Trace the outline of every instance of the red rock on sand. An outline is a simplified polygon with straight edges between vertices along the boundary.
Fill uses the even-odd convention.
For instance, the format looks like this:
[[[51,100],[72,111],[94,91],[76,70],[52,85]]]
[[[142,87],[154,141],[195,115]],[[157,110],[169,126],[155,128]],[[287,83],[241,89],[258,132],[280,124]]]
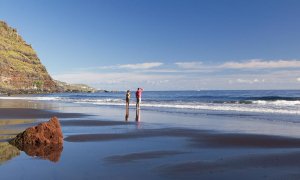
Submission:
[[[58,121],[57,117],[53,117],[47,122],[41,123],[34,127],[31,127],[27,129],[23,132],[19,134],[13,139],[10,142],[10,144],[14,145],[20,149],[25,149],[24,147],[28,145],[39,146],[39,145],[56,144],[63,144],[63,136],[59,120]]]

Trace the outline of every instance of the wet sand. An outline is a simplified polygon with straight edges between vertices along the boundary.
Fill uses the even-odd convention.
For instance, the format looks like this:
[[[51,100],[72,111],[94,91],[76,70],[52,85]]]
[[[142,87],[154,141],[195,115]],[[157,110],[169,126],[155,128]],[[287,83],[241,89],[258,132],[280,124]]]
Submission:
[[[212,161],[199,161],[189,162],[173,165],[161,167],[162,172],[177,173],[183,173],[181,172],[190,173],[200,173],[212,171],[219,171],[229,169],[242,169],[260,167],[267,168],[280,167],[278,168],[293,167],[300,167],[300,154],[299,150],[294,152],[285,153],[263,154],[264,155],[258,154],[252,154],[244,156],[240,156],[232,158],[223,158]]]
[[[72,111],[75,107],[70,107],[71,111],[55,111],[47,109],[34,109],[29,107],[23,108],[14,108],[10,107],[0,108],[0,134],[1,138],[0,147],[0,172],[4,179],[142,179],[192,179],[300,179],[300,138],[274,135],[228,132],[204,129],[200,127],[190,128],[160,126],[152,123],[151,118],[157,116],[159,112],[149,112],[148,119],[139,114],[139,122],[135,122],[134,110],[130,113],[133,117],[126,120],[119,118],[111,120],[105,116],[89,116],[83,111]],[[54,115],[59,116],[65,138],[63,147],[31,147],[20,151],[6,142],[8,137],[14,136],[16,132],[15,127],[26,127],[42,120],[47,120]],[[123,112],[115,108],[114,112],[120,112],[120,117],[124,117]],[[162,114],[171,121],[174,116]],[[101,112],[101,107],[96,108]],[[186,121],[190,117],[184,117]]]
[[[167,156],[171,156],[185,153],[186,152],[174,151],[151,151],[147,152],[141,152],[128,154],[124,155],[120,155],[110,156],[104,159],[107,161],[113,163],[126,163],[141,160],[149,159],[162,158]]]
[[[163,159],[167,157],[171,158],[185,154],[192,154],[192,158],[187,158],[181,162],[171,162],[165,161],[160,165],[150,170],[157,173],[163,179],[234,179],[238,178],[249,179],[300,179],[300,173],[297,172],[300,170],[300,139],[287,137],[250,134],[232,134],[190,129],[177,129],[172,128],[168,129],[163,129],[139,130],[127,133],[97,134],[93,134],[71,135],[65,138],[65,141],[79,143],[117,141],[123,140],[124,141],[139,139],[151,143],[155,137],[163,139],[164,137],[179,138],[185,139],[185,148],[172,150],[158,151],[152,151],[138,152],[119,155],[109,156],[103,159],[110,164],[124,164],[125,167],[130,163],[134,163],[141,162],[152,159]],[[210,160],[206,158],[207,152],[201,154],[193,152],[183,151],[190,148],[196,148],[200,151],[207,149],[208,153],[217,153],[218,155]],[[227,151],[233,151],[228,157]]]
[[[196,177],[209,178],[226,179],[226,176],[222,178],[221,176],[227,173],[223,172],[231,172],[230,179],[235,178],[238,173],[235,171],[239,171],[246,176],[242,179],[251,179],[251,176],[254,176],[254,173],[262,173],[259,171],[266,171],[259,179],[300,179],[300,173],[296,171],[299,170],[300,162],[300,151],[295,152],[282,153],[266,154],[252,154],[243,156],[239,156],[231,158],[223,158],[211,161],[194,161],[181,163],[173,165],[165,165],[158,168],[157,167],[157,171],[167,176],[177,178],[184,178],[183,175],[189,175],[186,177]],[[271,170],[272,173],[265,173]]]
[[[64,140],[70,142],[85,142],[102,141],[106,141],[122,139],[147,138],[167,136],[170,137],[183,137],[188,139],[190,146],[202,148],[230,148],[234,147],[239,148],[249,148],[253,147],[258,148],[300,148],[300,138],[294,138],[278,136],[261,135],[247,134],[238,134],[218,133],[210,131],[205,131],[189,129],[175,129],[171,128],[169,129],[158,129],[144,130],[140,130],[133,132],[115,134],[117,133],[109,134],[92,134],[72,135],[65,138]]]
[[[81,127],[88,126],[113,126],[129,124],[133,124],[133,122],[116,121],[112,121],[96,120],[61,120],[60,122],[62,126],[83,126]]]
[[[87,114],[77,113],[69,113],[57,112],[49,110],[38,109],[24,108],[0,108],[0,118],[3,119],[14,119],[19,118],[23,119],[42,118],[49,118],[53,116],[56,116],[60,118],[77,118],[81,117],[88,116]]]

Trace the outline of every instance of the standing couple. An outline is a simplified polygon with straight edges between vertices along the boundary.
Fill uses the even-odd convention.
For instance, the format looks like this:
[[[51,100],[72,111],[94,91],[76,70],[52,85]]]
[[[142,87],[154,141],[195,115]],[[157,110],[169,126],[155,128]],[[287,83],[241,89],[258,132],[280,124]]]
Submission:
[[[140,109],[141,98],[143,90],[143,88],[138,88],[136,92],[136,109]],[[127,90],[126,97],[126,106],[130,107],[129,106],[129,103],[131,95],[131,94],[130,90]]]
[[[141,98],[143,90],[143,88],[138,88],[136,92],[136,121],[140,121],[140,108]],[[127,90],[126,95],[126,111],[125,120],[128,121],[129,115],[129,105],[131,94],[130,90]]]

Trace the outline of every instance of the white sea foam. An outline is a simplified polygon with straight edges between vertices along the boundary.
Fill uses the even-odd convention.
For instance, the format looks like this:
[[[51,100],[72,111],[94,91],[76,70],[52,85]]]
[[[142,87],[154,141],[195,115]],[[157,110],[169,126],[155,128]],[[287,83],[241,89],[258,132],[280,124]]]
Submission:
[[[74,100],[74,103],[80,103],[78,104],[82,103],[87,104],[102,105],[124,105],[125,103],[125,101],[121,99],[117,99],[108,98],[104,99],[86,99]]]
[[[283,100],[270,101],[260,100],[252,101],[252,104],[242,104],[230,103],[226,104],[210,103],[204,103],[196,102],[192,103],[176,102],[143,102],[142,107],[159,108],[188,109],[199,110],[228,111],[243,112],[270,113],[291,114],[300,115],[300,100],[291,101]],[[0,97],[0,99],[15,100],[17,99],[22,100],[52,101],[56,101],[76,103],[84,103],[97,105],[112,106],[124,106],[125,104],[124,99],[112,98],[97,99],[89,98],[74,98],[54,97],[32,96],[25,97],[17,96],[12,96],[10,97]],[[136,106],[133,101],[130,106]]]
[[[164,108],[186,109],[203,110],[225,111],[227,111],[246,112],[267,113],[273,113],[288,114],[292,114],[299,115],[300,113],[300,107],[296,109],[279,109],[274,107],[257,105],[252,105],[230,104],[222,104],[224,105],[210,103],[204,104],[166,104],[160,103],[162,104],[157,104],[143,103],[142,105],[143,107]],[[124,103],[112,103],[100,102],[96,102],[92,104],[101,105],[109,105],[120,106],[124,106]]]
[[[257,101],[252,101],[253,104],[269,105],[282,106],[299,106],[300,104],[300,100],[289,101],[287,100],[279,100],[271,101],[259,100],[255,100]]]
[[[240,106],[242,105],[222,105],[208,104],[188,105],[179,105],[173,104],[175,105],[159,104],[143,104],[143,106],[150,107],[156,107],[169,108],[188,109],[208,110],[225,111],[229,111],[248,112],[267,113],[273,113],[292,114],[300,114],[300,109],[296,110],[284,109],[274,109],[276,108],[258,106],[254,107],[255,106],[250,107],[246,105]]]

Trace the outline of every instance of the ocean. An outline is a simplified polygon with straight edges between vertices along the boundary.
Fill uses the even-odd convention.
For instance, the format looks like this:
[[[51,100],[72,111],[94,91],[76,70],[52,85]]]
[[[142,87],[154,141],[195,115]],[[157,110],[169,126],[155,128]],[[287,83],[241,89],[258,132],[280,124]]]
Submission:
[[[300,91],[294,90],[239,90],[231,91],[227,90],[222,91],[217,90],[215,91],[144,91],[142,95],[142,105],[145,110],[164,110],[175,111],[182,110],[183,113],[186,109],[190,112],[199,113],[206,111],[224,112],[255,113],[286,114],[300,115]],[[100,106],[118,106],[123,107],[125,104],[125,92],[117,92],[109,93],[102,92],[98,93],[71,93],[53,94],[22,96],[0,97],[0,99],[14,99],[38,101],[52,101],[83,104],[90,104]],[[135,106],[135,92],[131,92],[131,106]]]
[[[144,91],[142,95],[142,107],[143,111],[159,111],[173,113],[181,113],[198,116],[202,114],[206,114],[240,116],[245,116],[249,115],[271,120],[277,120],[289,122],[300,122],[300,91],[294,90],[215,90],[211,91]],[[97,106],[110,106],[116,108],[124,108],[125,104],[125,92],[100,92],[98,93],[72,93],[27,95],[29,96],[2,96],[0,99],[13,99],[33,101],[46,101],[66,103],[72,103],[84,106],[88,105]],[[130,108],[135,108],[135,93],[134,90],[131,94]]]

